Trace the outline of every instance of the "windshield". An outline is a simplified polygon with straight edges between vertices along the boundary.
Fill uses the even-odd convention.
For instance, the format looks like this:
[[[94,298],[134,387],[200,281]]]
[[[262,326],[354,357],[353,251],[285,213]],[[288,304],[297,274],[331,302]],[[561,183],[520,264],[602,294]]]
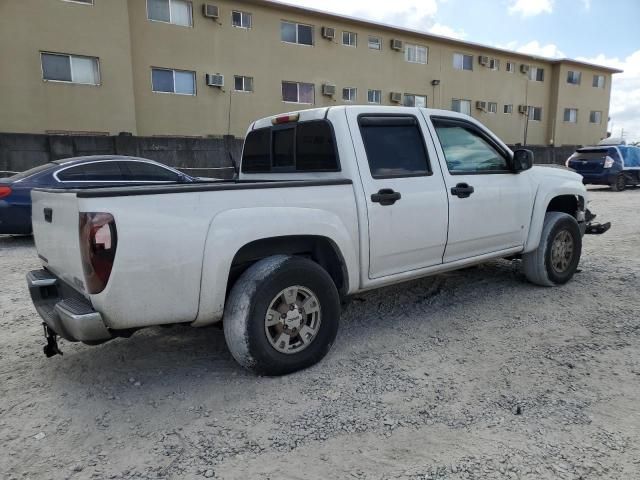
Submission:
[[[14,175],[9,177],[10,181],[15,181],[22,180],[42,172],[46,171],[55,167],[55,164],[48,163],[48,164],[41,165],[25,171]]]

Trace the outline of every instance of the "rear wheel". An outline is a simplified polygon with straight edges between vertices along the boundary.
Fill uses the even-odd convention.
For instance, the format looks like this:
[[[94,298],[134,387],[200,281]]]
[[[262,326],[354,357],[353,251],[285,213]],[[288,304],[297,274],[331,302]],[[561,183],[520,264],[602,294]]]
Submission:
[[[225,309],[224,328],[227,344],[234,358],[243,366],[260,374],[272,376],[285,374],[309,367],[322,359],[329,351],[337,334],[340,312],[340,299],[334,282],[325,270],[313,261],[301,257],[275,256],[260,261],[250,267],[238,280],[232,289]]]
[[[576,272],[580,260],[582,244],[582,237],[579,226],[575,218],[565,213],[557,212],[548,212],[545,217],[543,229],[539,246],[535,251],[523,255],[523,267],[525,275],[530,282],[542,286],[554,286],[567,283]]]
[[[619,173],[611,187],[612,190],[618,192],[625,190],[626,186],[626,177],[624,173]]]

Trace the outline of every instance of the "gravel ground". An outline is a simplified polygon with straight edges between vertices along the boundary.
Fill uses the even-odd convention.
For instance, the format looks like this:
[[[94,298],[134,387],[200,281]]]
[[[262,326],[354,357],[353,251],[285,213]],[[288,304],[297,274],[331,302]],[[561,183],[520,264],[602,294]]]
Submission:
[[[640,479],[640,295],[640,188],[618,193],[594,188],[591,208],[615,225],[607,235],[587,238],[580,272],[571,284],[549,290],[526,284],[517,262],[503,261],[360,295],[346,307],[337,344],[325,361],[307,371],[282,378],[257,378],[239,368],[229,356],[221,329],[157,328],[96,347],[61,342],[64,357],[44,359],[40,321],[30,302],[24,280],[25,272],[39,265],[31,239],[0,237],[0,477],[4,479],[76,478],[371,479]]]

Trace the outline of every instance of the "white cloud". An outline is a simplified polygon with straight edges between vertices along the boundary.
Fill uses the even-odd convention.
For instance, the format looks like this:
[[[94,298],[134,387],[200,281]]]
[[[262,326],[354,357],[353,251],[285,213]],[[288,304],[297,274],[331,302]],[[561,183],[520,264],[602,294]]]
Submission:
[[[550,44],[542,45],[539,41],[534,41],[521,45],[514,41],[504,45],[498,45],[499,48],[516,51],[522,53],[544,57],[549,58],[564,58],[566,55],[554,44]]]
[[[461,29],[456,29],[436,22],[435,18],[438,11],[438,5],[448,0],[395,0],[390,3],[379,3],[369,0],[299,0],[294,3],[298,6],[312,8],[324,11],[361,18],[373,21],[416,30],[429,32],[434,34],[462,40],[467,34]]]
[[[624,129],[625,137],[628,141],[640,141],[640,51],[639,49],[624,59],[609,58],[602,54],[592,58],[579,57],[578,60],[621,69],[625,73],[613,75],[611,106],[610,114],[612,125],[612,133],[614,137],[619,137],[622,129]]]
[[[583,5],[585,10],[588,11],[590,11],[591,7],[591,0],[582,0]]]
[[[464,30],[456,30],[453,28],[439,23],[435,23],[432,27],[429,28],[429,32],[436,35],[457,39],[463,40],[468,36]]]
[[[518,14],[524,17],[530,17],[545,13],[551,14],[553,10],[553,0],[515,0],[510,6],[508,10],[510,14]]]

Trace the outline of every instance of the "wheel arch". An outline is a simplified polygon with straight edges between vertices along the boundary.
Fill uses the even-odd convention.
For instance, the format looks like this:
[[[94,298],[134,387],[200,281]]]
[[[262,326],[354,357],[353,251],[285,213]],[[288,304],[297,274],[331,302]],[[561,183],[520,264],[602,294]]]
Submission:
[[[573,188],[564,189],[564,190],[548,192],[545,194],[538,193],[534,206],[529,233],[525,245],[524,254],[534,250],[538,247],[544,224],[545,215],[549,212],[559,212],[569,214],[579,222],[584,221],[584,214],[587,202],[586,193],[585,189]]]
[[[203,258],[198,315],[192,326],[205,326],[221,320],[227,295],[232,284],[246,268],[260,259],[279,254],[302,255],[315,261],[325,268],[334,281],[341,295],[345,295],[358,286],[358,231],[357,222],[348,227],[335,213],[325,210],[295,207],[264,207],[226,210],[212,220],[205,244]]]

